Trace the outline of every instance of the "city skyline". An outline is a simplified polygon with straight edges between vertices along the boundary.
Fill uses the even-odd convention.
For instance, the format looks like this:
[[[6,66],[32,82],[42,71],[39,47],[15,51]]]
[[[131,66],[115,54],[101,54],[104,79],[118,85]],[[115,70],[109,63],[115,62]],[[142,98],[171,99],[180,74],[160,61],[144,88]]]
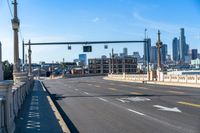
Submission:
[[[171,1],[173,4],[169,1],[165,2],[159,0],[153,3],[146,0],[138,1],[112,0],[108,1],[104,0],[100,2],[96,1],[89,1],[81,2],[80,0],[72,1],[49,2],[36,0],[27,1],[23,0],[18,3],[19,7],[19,17],[21,24],[21,37],[19,42],[20,50],[20,59],[21,57],[21,40],[24,39],[26,43],[30,38],[32,42],[43,42],[66,41],[115,40],[144,40],[144,29],[147,28],[147,35],[152,41],[152,46],[155,46],[157,29],[161,29],[161,39],[163,43],[168,45],[169,54],[172,55],[172,41],[175,36],[179,38],[180,32],[180,27],[185,29],[186,42],[190,45],[190,49],[196,49],[200,50],[199,44],[200,36],[198,23],[200,22],[199,15],[200,11],[198,8],[200,4],[197,0],[188,1]],[[67,50],[67,45],[65,46],[51,46],[46,47],[44,46],[32,47],[33,55],[33,62],[46,61],[46,62],[61,61],[64,57],[66,61],[71,61],[82,53],[82,46],[73,46],[71,51]],[[4,31],[0,33],[0,41],[2,42],[3,52],[2,58],[11,62],[13,62],[13,38],[11,24],[11,16],[6,1],[0,1],[0,20],[1,18],[0,27]],[[118,54],[125,46],[129,49],[128,54],[132,54],[132,52],[139,51],[141,56],[143,53],[143,44],[130,44],[126,45],[122,44],[116,46],[109,44],[107,50],[104,49],[104,45],[97,46],[95,45],[92,53],[87,53],[88,58],[95,57],[99,57],[103,54],[108,56],[113,47]],[[171,14],[167,9],[174,10]],[[195,18],[195,21],[188,21],[193,19],[191,18]],[[181,6],[177,6],[182,2]]]

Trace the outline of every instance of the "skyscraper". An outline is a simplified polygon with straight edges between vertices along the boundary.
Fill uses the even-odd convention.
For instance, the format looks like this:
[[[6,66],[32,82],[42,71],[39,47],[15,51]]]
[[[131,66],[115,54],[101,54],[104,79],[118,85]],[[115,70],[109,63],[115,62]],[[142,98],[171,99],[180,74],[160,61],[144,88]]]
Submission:
[[[123,48],[123,55],[126,56],[128,55],[128,49],[127,48]]]
[[[147,40],[147,43],[144,43],[144,64],[146,65],[148,61],[150,62],[151,48],[151,40],[149,37]]]
[[[180,54],[179,56],[180,52],[179,43],[179,40],[175,37],[172,42],[172,50],[173,60],[175,61],[179,61],[180,57],[179,58]]]
[[[179,41],[180,45],[180,60],[183,61],[185,60],[185,56],[187,55],[188,51],[186,51],[186,41],[185,37],[184,28],[181,28],[180,31],[180,37]]]
[[[166,64],[166,60],[167,52],[167,44],[163,44],[161,48],[161,63]]]
[[[151,56],[150,60],[152,64],[157,64],[157,50],[156,46],[152,46],[151,49],[151,54],[150,58]]]
[[[79,54],[79,61],[82,63],[80,64],[84,66],[87,65],[87,55],[85,54]]]
[[[197,59],[198,55],[198,50],[197,49],[193,49],[191,50],[192,54],[192,60],[193,60]]]

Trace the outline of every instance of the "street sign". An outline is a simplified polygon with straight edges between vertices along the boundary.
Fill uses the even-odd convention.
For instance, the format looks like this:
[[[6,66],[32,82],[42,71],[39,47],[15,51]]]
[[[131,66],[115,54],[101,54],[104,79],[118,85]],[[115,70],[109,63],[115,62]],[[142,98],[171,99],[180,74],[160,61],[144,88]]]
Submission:
[[[92,52],[92,46],[83,46],[83,52]]]

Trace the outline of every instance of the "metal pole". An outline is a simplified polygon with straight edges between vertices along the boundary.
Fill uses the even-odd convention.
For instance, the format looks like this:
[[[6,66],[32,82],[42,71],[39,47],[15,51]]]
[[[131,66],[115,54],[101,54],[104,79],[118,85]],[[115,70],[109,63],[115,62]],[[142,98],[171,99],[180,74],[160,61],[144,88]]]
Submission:
[[[32,75],[32,68],[31,63],[32,65],[31,60],[31,53],[32,53],[31,49],[31,45],[29,45],[28,53],[29,63],[29,76]],[[31,44],[30,40],[29,39],[29,44]]]
[[[112,75],[114,72],[114,49],[112,47]]]
[[[24,72],[25,61],[24,56],[24,39],[22,42],[22,71]]]

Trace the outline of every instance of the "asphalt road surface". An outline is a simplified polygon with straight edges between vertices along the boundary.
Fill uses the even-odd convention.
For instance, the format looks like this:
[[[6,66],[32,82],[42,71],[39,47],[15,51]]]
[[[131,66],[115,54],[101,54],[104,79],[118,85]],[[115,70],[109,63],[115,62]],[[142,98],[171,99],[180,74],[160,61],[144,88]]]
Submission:
[[[83,78],[62,79],[52,80],[47,80],[43,81],[46,87],[52,95],[53,99],[57,101],[57,106],[65,121],[69,126],[70,130],[74,133],[200,133],[200,88],[181,87],[171,86],[167,86],[144,84],[113,81],[104,80],[103,77],[85,77]]]

